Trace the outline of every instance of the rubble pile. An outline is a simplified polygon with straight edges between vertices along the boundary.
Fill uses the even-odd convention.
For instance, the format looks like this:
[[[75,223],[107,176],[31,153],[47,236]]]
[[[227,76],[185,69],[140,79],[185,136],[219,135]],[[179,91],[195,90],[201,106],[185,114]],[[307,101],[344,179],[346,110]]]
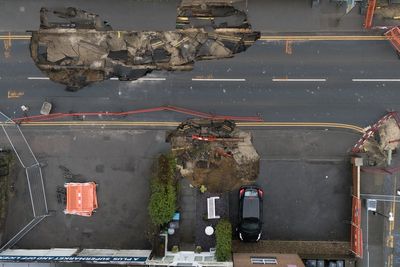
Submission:
[[[76,90],[92,83],[115,77],[121,80],[135,80],[154,70],[189,70],[193,69],[194,62],[198,60],[228,58],[247,49],[260,37],[260,33],[251,30],[251,26],[247,21],[246,13],[237,9],[230,4],[218,1],[193,4],[184,3],[178,8],[177,25],[177,31],[113,31],[108,22],[102,21],[98,15],[71,7],[62,9],[41,8],[41,25],[39,30],[32,32],[31,45],[31,55],[37,67],[41,70],[52,80],[66,85],[68,90]]]
[[[396,151],[400,144],[400,129],[395,118],[394,117],[390,117],[379,127],[378,131],[374,134],[374,138],[370,138],[363,144],[363,149],[367,154],[370,164],[375,166],[384,167],[388,165],[388,156],[389,151]]]
[[[256,180],[259,170],[259,156],[252,143],[252,138],[250,133],[237,129],[235,123],[227,120],[223,121],[217,121],[197,119],[183,122],[178,128],[168,134],[167,140],[171,145],[172,152],[177,159],[177,165],[182,176],[190,180],[192,185],[200,187],[203,184],[210,192],[220,192],[229,191],[237,188],[244,184],[252,183]]]
[[[400,137],[400,129],[395,119],[393,117],[389,119],[379,128],[378,134],[379,132],[379,146],[382,151],[393,150],[397,149],[399,145]]]
[[[393,3],[389,5],[388,4],[387,2],[378,2],[377,6],[375,10],[374,16],[379,17],[377,18],[392,19],[399,19],[400,17],[400,4],[393,4]]]

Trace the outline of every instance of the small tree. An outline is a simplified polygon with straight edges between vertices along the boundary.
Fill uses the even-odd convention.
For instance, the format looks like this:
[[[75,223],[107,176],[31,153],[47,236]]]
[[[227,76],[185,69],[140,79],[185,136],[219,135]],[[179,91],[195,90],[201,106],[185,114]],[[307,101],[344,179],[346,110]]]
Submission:
[[[231,225],[229,221],[225,219],[223,219],[217,224],[216,229],[216,257],[217,261],[226,261],[231,259],[232,239],[232,229]]]

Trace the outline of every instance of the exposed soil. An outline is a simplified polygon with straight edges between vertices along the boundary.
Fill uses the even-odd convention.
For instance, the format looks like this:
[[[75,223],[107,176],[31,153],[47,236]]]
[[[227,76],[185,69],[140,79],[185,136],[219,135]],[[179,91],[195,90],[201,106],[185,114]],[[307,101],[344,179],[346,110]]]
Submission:
[[[199,187],[203,184],[209,192],[224,192],[233,190],[244,184],[248,184],[253,182],[257,179],[259,168],[259,156],[252,144],[251,134],[237,129],[234,123],[229,121],[190,120],[181,124],[178,129],[170,133],[166,140],[171,143],[172,149],[172,153],[177,157],[177,166],[182,176],[190,180],[192,185]]]
[[[377,133],[376,133],[364,143],[363,148],[368,157],[369,165],[381,167],[387,166],[388,154],[388,150],[396,151],[400,144],[400,128],[398,125],[396,120],[392,117],[391,117],[381,125]]]

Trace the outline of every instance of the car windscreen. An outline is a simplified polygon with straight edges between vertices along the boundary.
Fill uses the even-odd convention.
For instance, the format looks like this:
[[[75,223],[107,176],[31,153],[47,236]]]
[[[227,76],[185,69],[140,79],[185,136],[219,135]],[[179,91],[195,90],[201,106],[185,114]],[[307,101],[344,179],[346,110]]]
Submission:
[[[256,221],[252,220],[244,220],[241,225],[241,228],[245,231],[253,231],[257,230],[258,232],[259,228],[259,224]]]
[[[259,218],[260,216],[260,209],[259,205],[260,205],[258,197],[248,196],[247,198],[246,195],[243,199],[243,216],[242,214],[243,219],[248,218]]]

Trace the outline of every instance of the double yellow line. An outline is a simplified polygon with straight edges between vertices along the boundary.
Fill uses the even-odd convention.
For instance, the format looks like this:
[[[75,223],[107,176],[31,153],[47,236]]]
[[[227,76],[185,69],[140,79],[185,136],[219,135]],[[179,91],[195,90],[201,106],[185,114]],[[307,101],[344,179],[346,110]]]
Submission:
[[[314,35],[306,36],[269,36],[263,35],[265,36],[261,36],[260,40],[263,41],[371,41],[384,40],[388,40],[388,38],[384,36],[374,36],[376,35],[369,36],[365,36],[361,35],[357,36],[344,35],[338,36],[330,35],[312,36]]]
[[[31,36],[29,35],[0,35],[0,40],[30,40]]]
[[[315,35],[301,36],[303,35],[280,36],[273,35],[269,36],[264,34],[260,39],[262,41],[371,41],[384,40],[388,40],[388,38],[384,36],[368,35],[370,36],[364,35],[342,35],[338,36],[330,35],[321,35],[319,36]],[[30,40],[31,36],[29,35],[0,35],[0,40]]]
[[[24,126],[43,127],[66,126],[96,126],[129,127],[177,127],[181,122],[165,121],[39,121],[35,122],[23,122],[20,124]],[[354,125],[338,123],[334,123],[300,122],[237,122],[237,126],[241,127],[266,128],[295,128],[293,127],[302,128],[321,128],[326,129],[330,128],[345,129],[353,131],[357,133],[364,133],[364,129],[358,126]],[[13,125],[13,123],[3,123],[3,125],[8,126]]]

